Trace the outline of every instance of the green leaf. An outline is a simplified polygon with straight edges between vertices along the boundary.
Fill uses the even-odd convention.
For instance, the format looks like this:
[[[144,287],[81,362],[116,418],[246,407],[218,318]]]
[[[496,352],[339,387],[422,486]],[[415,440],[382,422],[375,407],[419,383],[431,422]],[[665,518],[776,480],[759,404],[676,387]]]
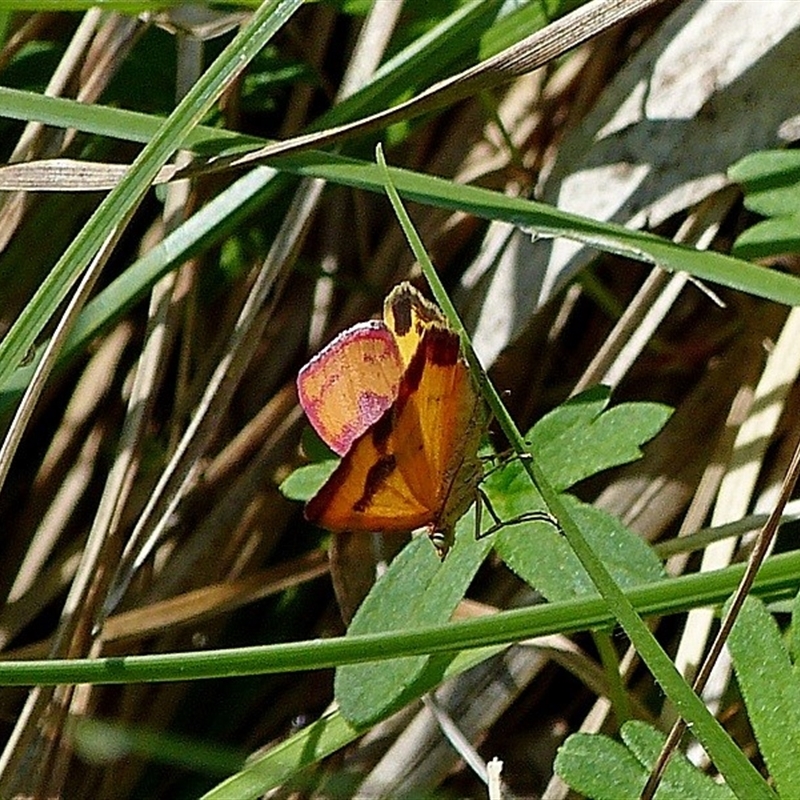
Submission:
[[[338,460],[329,460],[304,466],[297,469],[282,482],[279,489],[288,499],[306,502],[313,497],[322,485],[330,476],[338,465]]]
[[[790,662],[789,653],[775,620],[760,601],[750,597],[745,602],[731,633],[728,643],[739,684],[760,750],[781,797],[794,797],[800,782],[800,764],[796,755],[800,752],[800,684]]]
[[[663,427],[671,412],[665,405],[646,403],[623,404],[605,411],[610,393],[606,387],[596,387],[568,401],[548,414],[533,427],[527,437],[532,455],[560,491],[606,468],[629,462],[641,456],[640,445],[650,439]],[[496,550],[512,570],[551,600],[573,598],[594,590],[593,584],[563,536],[548,523],[531,522],[504,527],[496,536]],[[624,587],[655,580],[662,574],[660,562],[650,547],[604,511],[584,505],[573,498],[564,497],[602,561]],[[521,464],[517,461],[490,475],[485,482],[485,489],[501,519],[510,520],[524,513],[543,508],[543,502],[532,486]]]
[[[735,241],[732,250],[738,257],[751,259],[762,258],[800,251],[800,215],[794,215],[770,219],[760,222],[745,230]]]
[[[641,402],[620,404],[604,412],[609,399],[609,390],[605,387],[595,387],[569,400],[545,416],[526,435],[532,457],[538,460],[557,488],[563,490],[605,469],[637,460],[642,454],[640,447],[655,436],[663,427],[673,411],[663,404]]]
[[[666,406],[655,403],[625,403],[604,412],[610,398],[607,387],[598,386],[570,399],[546,415],[533,426],[526,437],[530,454],[550,477],[556,489],[562,491],[603,470],[630,462],[642,456],[641,446],[660,431],[673,411]],[[537,495],[532,492],[526,473],[519,461],[514,460],[490,475],[484,484],[494,504],[497,495],[496,509],[503,516],[516,515],[527,509],[542,507]],[[525,496],[508,503],[509,499],[521,493]]]
[[[280,785],[295,775],[304,767],[314,763],[339,749],[363,732],[346,722],[339,712],[332,711],[325,714],[318,720],[251,761],[243,769],[203,795],[202,800],[240,800],[259,797],[269,790]]]
[[[367,633],[412,629],[448,621],[492,546],[490,539],[476,540],[472,534],[475,512],[465,515],[458,527],[460,531],[455,546],[443,562],[439,561],[431,544],[424,536],[417,537],[398,555],[364,600],[350,625],[347,635],[354,636]],[[452,658],[448,653],[431,658],[425,655],[408,657],[386,662],[357,664],[338,668],[335,681],[335,696],[346,719],[355,725],[366,725],[379,719],[417,697],[440,679]]]
[[[538,448],[545,446],[558,437],[592,423],[607,408],[611,395],[611,391],[609,387],[602,385],[597,385],[567,400],[535,423],[526,436],[526,440]]]
[[[558,752],[555,762],[555,771],[572,788],[596,800],[619,800],[623,798],[638,798],[666,737],[643,722],[632,721],[623,725],[621,733],[628,747],[603,735],[576,734],[568,738]],[[655,796],[656,800],[732,800],[735,796],[727,786],[718,784],[691,764],[679,752],[671,759],[663,779]]]
[[[784,150],[780,151],[766,151],[750,154],[729,168],[728,174],[731,179],[741,184],[745,194],[744,204],[751,211],[772,218],[752,226],[738,237],[731,250],[739,257],[754,259],[795,252],[800,248],[800,155],[799,151]]]
[[[578,733],[569,737],[559,749],[554,764],[555,771],[571,788],[596,800],[617,800],[638,797],[646,781],[646,772],[631,752],[623,745],[606,736]],[[664,796],[661,789],[657,797],[662,800]]]
[[[728,176],[731,180],[741,184],[745,194],[744,204],[750,210],[765,216],[772,217],[796,215],[800,212],[800,152],[793,150],[778,150],[752,153],[731,166],[728,171]]]
[[[792,617],[791,625],[788,638],[788,645],[792,661],[795,666],[795,672],[797,672],[798,664],[800,660],[800,594],[796,594],[792,601],[791,613]]]
[[[695,798],[709,800],[731,800],[735,796],[728,786],[719,784],[690,763],[682,754],[677,753],[671,760],[664,777],[665,797],[672,796],[678,798]],[[630,750],[645,768],[648,774],[652,770],[667,738],[651,726],[641,721],[630,721],[621,728],[621,737]]]
[[[552,602],[570,599],[597,593],[593,583],[564,537],[550,523],[534,522],[511,526],[501,530],[495,537],[495,551],[512,570]],[[601,509],[586,504],[566,494],[563,500],[595,552],[618,583],[624,588],[657,580],[663,576],[662,564],[650,546],[629,530],[617,519]]]

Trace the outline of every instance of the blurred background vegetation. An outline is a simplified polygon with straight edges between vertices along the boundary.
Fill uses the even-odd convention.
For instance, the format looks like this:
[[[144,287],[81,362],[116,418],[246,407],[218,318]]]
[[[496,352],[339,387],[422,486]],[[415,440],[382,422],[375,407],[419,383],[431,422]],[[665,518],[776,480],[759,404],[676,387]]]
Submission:
[[[800,17],[795,3],[659,2],[524,74],[492,80],[419,115],[413,110],[370,132],[357,129],[326,147],[354,163],[293,151],[252,166],[206,171],[129,196],[131,215],[116,209],[119,239],[100,250],[107,259],[25,426],[0,494],[0,646],[5,660],[176,652],[339,636],[375,573],[370,553],[339,548],[331,581],[330,536],[304,523],[301,508],[276,488],[304,459],[294,381],[299,367],[337,332],[378,312],[386,292],[402,278],[425,285],[370,163],[381,140],[389,164],[452,182],[452,203],[425,182],[405,192],[412,217],[493,381],[522,431],[579,390],[601,382],[613,388],[613,402],[648,400],[669,404],[676,412],[640,460],[584,481],[578,493],[654,544],[769,510],[792,452],[798,400],[795,357],[765,369],[778,341],[796,341],[793,284],[770,282],[797,272],[796,244],[756,248],[762,267],[718,259],[756,219],[727,170],[749,153],[794,143],[799,85],[789,85]],[[247,754],[269,751],[319,717],[332,702],[333,672],[318,671],[196,682],[0,691],[0,796],[195,798],[241,768]],[[580,6],[576,1],[325,0],[299,5],[242,72],[231,70],[188,140],[176,135],[165,158],[184,144],[202,157],[234,154],[382,111],[522,41]],[[0,157],[4,163],[64,159],[128,165],[254,13],[251,6],[153,8],[138,0],[87,9],[77,2],[0,5]],[[569,796],[552,767],[557,748],[573,730],[614,732],[592,638],[584,634],[515,661],[486,661],[487,676],[441,700],[486,758],[502,757],[504,782],[513,797]],[[0,334],[32,319],[0,386],[0,422],[4,431],[67,306],[83,264],[58,272],[119,173],[100,169],[98,185],[73,169],[44,166],[29,175],[28,191],[5,191],[0,216]],[[294,774],[275,797],[483,797],[487,791],[416,702],[330,758]],[[488,559],[459,614],[527,604],[539,599],[497,559]],[[696,665],[714,621],[690,616],[664,620],[658,637],[686,672]],[[541,225],[486,211],[457,192],[464,183],[550,204]],[[605,222],[647,230],[710,255],[686,263],[675,247],[659,263],[688,272],[665,272],[631,239]],[[667,573],[718,568],[747,554],[748,538],[669,558]],[[756,750],[736,691],[722,678],[711,700],[746,752]],[[646,671],[633,662],[626,680],[636,714],[657,723],[662,710]],[[115,573],[142,561],[98,636],[93,632]],[[53,269],[67,278],[52,292],[46,278]]]

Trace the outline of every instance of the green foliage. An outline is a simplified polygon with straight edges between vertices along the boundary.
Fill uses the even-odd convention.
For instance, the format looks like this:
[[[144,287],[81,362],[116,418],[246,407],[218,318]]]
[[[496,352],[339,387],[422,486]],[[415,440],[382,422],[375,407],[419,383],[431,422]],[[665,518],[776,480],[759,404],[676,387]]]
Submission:
[[[666,406],[650,403],[626,403],[606,410],[610,392],[604,387],[595,387],[569,400],[539,420],[526,436],[531,456],[537,460],[556,488],[562,491],[605,469],[632,461],[641,456],[641,445],[652,438],[665,424],[671,412]],[[595,591],[593,583],[562,535],[551,526],[539,521],[505,527],[496,536],[496,552],[518,574],[552,601],[566,599]],[[616,580],[623,586],[645,583],[662,576],[660,563],[650,547],[609,514],[581,503],[574,498],[565,498],[586,536]],[[542,508],[542,502],[518,460],[487,477],[485,488],[502,519],[512,519],[532,509]]]
[[[79,131],[88,153],[98,144],[126,143],[119,156],[161,136],[132,171],[130,180],[80,234],[76,248],[66,249],[96,203],[95,196],[49,197],[29,212],[34,222],[11,243],[0,265],[1,274],[21,277],[42,288],[0,350],[0,405],[6,408],[28,384],[35,364],[28,362],[28,352],[42,353],[40,333],[51,331],[66,294],[104,238],[139,201],[158,165],[180,146],[207,154],[264,144],[264,140],[195,124],[211,115],[209,96],[221,92],[226,80],[206,81],[209,97],[196,97],[165,124],[163,117],[173,109],[171,40],[153,28],[145,34],[98,106],[41,95],[63,48],[63,42],[28,45],[4,71],[0,97],[4,133],[32,120]],[[207,653],[207,662],[193,674],[196,654],[168,654],[161,662],[117,659],[91,664],[87,679],[121,681],[166,680],[327,667],[361,658],[355,635],[372,632],[393,635],[429,625],[430,653],[448,633],[448,620],[492,546],[512,569],[554,603],[532,611],[556,611],[540,631],[575,630],[574,599],[595,590],[559,531],[544,522],[510,526],[490,538],[474,540],[472,513],[459,524],[457,546],[442,565],[424,537],[411,543],[365,601],[345,642],[307,642],[293,650]],[[123,271],[85,309],[61,356],[64,361],[80,352],[139,301],[159,278],[185,261],[225,242],[223,267],[212,275],[233,278],[249,267],[283,217],[288,196],[300,176],[317,176],[339,185],[383,192],[383,179],[373,163],[311,151],[253,171],[217,195],[144,256],[115,266]],[[512,613],[498,615],[493,645],[453,655],[428,655],[418,641],[395,661],[339,668],[335,684],[344,714],[332,712],[254,761],[208,795],[216,798],[257,796],[354,739],[368,724],[497,650],[498,630],[529,633]],[[370,84],[320,118],[319,125],[345,121],[384,107],[430,83],[437,75],[506,46],[577,4],[555,0],[521,4],[494,2],[431,4],[421,0],[407,7],[417,18],[416,27],[400,28],[391,53]],[[700,253],[648,235],[564,213],[545,205],[409,171],[391,170],[402,193],[421,203],[528,226],[549,235],[561,235],[789,304],[798,303],[800,280],[716,253]],[[638,458],[641,445],[660,429],[670,412],[654,404],[625,404],[606,410],[608,396],[597,390],[570,401],[543,419],[528,435],[529,450],[561,492],[600,471]],[[766,763],[785,797],[797,782],[792,760],[798,741],[796,670],[775,624],[762,608],[749,603],[731,644],[739,680]],[[741,236],[735,252],[743,258],[796,250],[800,239],[800,161],[791,151],[754,156],[731,169],[731,176],[745,185],[748,209],[772,217]],[[658,600],[641,600],[637,608],[668,610],[709,601],[700,590],[722,576],[696,576],[697,596],[679,598],[670,584],[648,546],[609,515],[565,495],[564,504],[617,582],[626,587],[647,583]],[[595,796],[634,796],[658,743],[652,732],[638,724],[623,728],[624,746],[600,737],[571,739],[558,759],[569,767],[571,753],[592,772],[579,780],[610,777]],[[281,112],[275,90],[315,75],[305,67],[264,48],[243,81],[243,111]],[[486,478],[486,491],[505,520],[543,505],[519,462],[512,460]],[[668,774],[663,796],[727,798],[730,794],[681,763]],[[285,495],[307,500],[335,467],[331,460],[298,470],[282,485]],[[33,675],[31,664],[6,664],[8,683],[52,680],[53,674]],[[81,675],[78,665],[63,662],[57,682],[76,682]],[[246,237],[241,228],[257,214],[263,240]],[[164,746],[144,738],[130,748],[151,755]],[[615,623],[596,602],[590,625]],[[110,734],[98,727],[82,731],[100,745]],[[454,652],[476,644],[466,636],[448,640]],[[365,15],[371,3],[352,0],[341,5]],[[413,120],[393,126],[393,136],[405,136],[416,124]],[[47,231],[46,241],[29,244],[29,232]],[[47,280],[44,270],[65,255]],[[217,768],[235,770],[237,761],[226,761]],[[69,0],[72,7],[89,7],[91,3]],[[14,285],[15,297],[32,294]],[[179,755],[163,753],[171,762],[180,763]],[[252,57],[241,49],[231,59]],[[139,76],[150,73],[153,83],[143,83]]]
[[[511,569],[537,589],[550,601],[565,600],[596,592],[593,583],[563,536],[550,525],[542,522],[534,522],[503,528],[497,535],[496,552]],[[625,588],[657,580],[664,576],[661,564],[651,547],[609,513],[565,495],[565,502],[590,544],[617,582]]]
[[[561,534],[550,523],[538,522],[509,526],[492,537],[474,538],[474,510],[458,523],[456,545],[441,564],[424,536],[415,539],[394,561],[363,602],[349,628],[348,635],[419,627],[446,622],[467,590],[477,570],[493,545],[513,570],[552,600],[565,599],[595,592],[594,586]],[[587,428],[597,428],[602,444],[584,449],[571,463],[569,474],[581,480],[613,463],[626,462],[644,441],[657,433],[656,420],[663,424],[670,413],[663,407],[625,405],[629,418],[648,418],[651,424],[627,427],[627,442],[615,443],[612,411],[602,412],[609,399],[607,390],[592,390],[551,413],[533,428],[528,437],[548,453],[546,468],[556,464],[568,436],[584,442]],[[429,688],[431,673],[440,673],[447,661],[423,656],[387,662],[340,667],[336,677],[336,696],[343,714],[354,724],[362,725],[381,717],[421,693],[414,685]],[[625,586],[661,578],[660,562],[644,542],[607,514],[570,498],[567,502],[612,572]],[[541,500],[531,506],[531,483],[518,474],[518,465],[512,462],[493,474],[486,488],[492,488],[493,503],[504,514],[516,514],[542,507]],[[613,424],[605,425],[602,418],[611,415]],[[515,473],[510,481],[505,481],[505,472]],[[499,492],[503,487],[511,493],[510,498]],[[304,480],[311,476],[304,470]]]
[[[280,490],[288,499],[306,502],[315,494],[336,468],[338,461],[330,459],[298,468],[281,483]]]
[[[631,462],[642,456],[640,446],[651,439],[664,427],[672,412],[663,404],[642,402],[621,404],[607,410],[610,394],[608,387],[598,386],[570,399],[537,422],[526,437],[532,456],[539,460],[557,489],[563,490],[605,469]],[[521,469],[517,464],[507,474],[520,473]],[[509,483],[505,491],[512,494],[516,489]]]
[[[749,718],[763,757],[780,796],[784,798],[795,797],[800,783],[800,765],[796,756],[800,749],[800,683],[796,666],[792,662],[789,651],[776,622],[760,601],[751,597],[746,600],[729,639],[728,645]],[[796,629],[798,622],[796,605],[792,628]]]
[[[781,798],[794,798],[800,778],[797,755],[800,745],[800,683],[794,657],[774,618],[761,601],[749,596],[732,631],[728,644],[745,707],[762,755]],[[598,800],[638,797],[664,742],[664,736],[640,721],[624,724],[621,730],[622,744],[605,736],[578,734],[569,737],[559,751],[555,764],[556,771],[572,788]],[[655,798],[697,798],[701,800],[721,800],[735,796],[727,786],[716,784],[679,754],[674,754]],[[800,607],[800,595],[796,596],[791,631],[797,629]]]
[[[393,562],[362,604],[348,629],[348,636],[380,631],[411,629],[448,621],[492,546],[492,540],[463,536],[444,561],[439,562],[427,537],[421,536],[414,539]],[[335,694],[343,714],[352,724],[360,726],[375,722],[419,696],[440,682],[445,668],[452,658],[446,655],[430,657],[424,655],[385,662],[352,665],[339,668],[336,673]],[[470,513],[464,520],[465,527],[473,519]]]
[[[800,152],[793,150],[767,151],[750,154],[729,168],[728,175],[730,179],[741,184],[745,194],[744,204],[751,211],[770,218],[747,229],[738,238],[732,248],[734,254],[743,258],[762,258],[799,251],[800,247]]]
[[[571,736],[559,750],[555,763],[556,773],[574,789],[595,800],[632,800],[639,797],[666,737],[640,721],[631,721],[622,726],[621,735],[625,745],[603,735],[577,734]],[[655,796],[657,800],[732,800],[735,796],[727,786],[718,784],[693,766],[679,753],[669,763],[662,783]]]

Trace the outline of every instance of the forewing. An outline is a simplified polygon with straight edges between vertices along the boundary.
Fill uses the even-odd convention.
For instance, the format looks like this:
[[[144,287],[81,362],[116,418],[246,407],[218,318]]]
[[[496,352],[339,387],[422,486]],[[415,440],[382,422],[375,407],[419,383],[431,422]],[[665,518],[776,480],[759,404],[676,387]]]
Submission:
[[[461,353],[459,336],[449,329],[432,325],[425,333],[420,346],[403,376],[395,405],[398,417],[397,434],[398,441],[409,443],[408,448],[420,448],[426,453],[425,470],[419,469],[413,459],[398,459],[398,465],[413,493],[436,512],[431,522],[438,523],[444,512],[457,478],[462,485],[468,479],[471,496],[480,471],[476,456],[485,422],[482,403]],[[464,463],[474,475],[459,474]]]
[[[431,519],[431,510],[415,496],[404,475],[397,467],[398,456],[402,461],[402,453],[397,453],[398,439],[388,431],[386,436],[382,431],[392,424],[393,417],[391,408],[375,426],[358,439],[320,490],[306,505],[305,514],[307,519],[330,531],[375,532],[409,531],[426,524]]]
[[[395,400],[403,370],[403,362],[393,333],[381,321],[368,321],[354,326],[343,332],[308,362],[299,372],[297,382],[299,400],[310,422],[323,440],[336,454],[343,455],[348,451],[354,441],[379,419]]]

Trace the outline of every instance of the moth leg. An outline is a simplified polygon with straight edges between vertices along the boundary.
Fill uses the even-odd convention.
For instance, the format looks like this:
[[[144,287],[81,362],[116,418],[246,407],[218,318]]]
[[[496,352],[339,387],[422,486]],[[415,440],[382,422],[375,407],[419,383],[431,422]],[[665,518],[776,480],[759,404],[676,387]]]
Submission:
[[[548,512],[539,510],[523,513],[508,520],[501,520],[495,511],[486,493],[480,487],[477,489],[478,497],[476,508],[476,520],[475,535],[477,540],[492,534],[505,527],[533,521],[540,521],[547,522],[554,526],[559,533],[563,532],[558,520]],[[481,511],[481,506],[485,506],[493,520],[493,524],[483,532],[480,531]]]

